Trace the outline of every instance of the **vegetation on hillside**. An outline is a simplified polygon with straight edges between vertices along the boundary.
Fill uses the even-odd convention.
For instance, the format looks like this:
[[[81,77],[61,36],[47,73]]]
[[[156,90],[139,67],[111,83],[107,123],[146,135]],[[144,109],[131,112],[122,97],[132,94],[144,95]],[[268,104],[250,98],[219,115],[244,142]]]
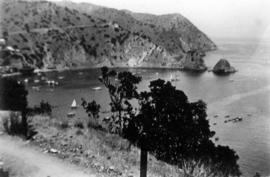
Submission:
[[[226,146],[216,146],[211,140],[215,133],[210,130],[206,112],[206,104],[200,100],[196,102],[189,102],[187,97],[184,92],[173,87],[170,82],[166,82],[160,79],[151,82],[149,87],[151,91],[145,91],[138,94],[136,85],[140,82],[141,78],[125,71],[118,73],[105,67],[101,68],[102,74],[100,80],[108,90],[111,99],[110,103],[112,114],[108,121],[110,125],[109,130],[113,133],[117,133],[128,140],[135,145],[141,148],[141,177],[146,177],[147,161],[147,152],[151,153],[158,159],[177,166],[184,171],[185,175],[192,176],[198,173],[198,168],[205,168],[204,175],[209,176],[240,176],[240,171],[237,163],[238,157],[235,151]],[[138,101],[138,108],[134,108],[130,101],[134,99]],[[89,107],[85,111],[92,111]]]
[[[164,21],[164,16],[156,17],[159,25],[153,25],[151,21],[136,19],[133,13],[133,16],[126,12],[105,8],[97,9],[94,14],[90,11],[81,11],[78,4],[62,6],[51,2],[41,1],[30,2],[26,1],[5,1],[3,4],[3,19],[0,23],[4,31],[9,33],[7,40],[8,45],[15,47],[20,50],[25,57],[25,62],[29,65],[41,68],[50,68],[54,67],[61,68],[90,67],[96,67],[105,65],[109,66],[132,67],[177,67],[181,68],[184,64],[181,60],[185,58],[189,50],[196,50],[207,51],[215,48],[214,44],[201,32],[197,28],[184,18],[174,21],[174,14],[169,17],[167,21],[176,25],[170,25],[165,29],[166,23],[160,23]]]

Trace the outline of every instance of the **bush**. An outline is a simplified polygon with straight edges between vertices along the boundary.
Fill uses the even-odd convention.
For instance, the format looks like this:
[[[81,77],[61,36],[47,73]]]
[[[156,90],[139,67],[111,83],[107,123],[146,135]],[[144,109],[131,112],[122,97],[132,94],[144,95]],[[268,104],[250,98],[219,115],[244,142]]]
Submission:
[[[89,121],[87,125],[88,128],[93,128],[93,129],[105,132],[107,132],[107,130],[96,122]]]
[[[63,121],[59,123],[59,127],[62,129],[66,129],[70,126],[69,125],[68,121]]]
[[[39,106],[34,106],[34,108],[28,108],[28,115],[43,114],[51,115],[52,111],[52,107],[48,102],[44,102],[44,100],[41,101]]]
[[[84,126],[83,122],[80,121],[76,121],[74,125],[74,127],[82,129],[84,128]]]
[[[101,106],[100,105],[95,102],[97,101],[93,100],[92,102],[88,102],[83,98],[81,98],[82,102],[82,104],[81,104],[85,110],[89,117],[91,117],[95,119],[98,119],[99,118],[99,114]]]
[[[76,131],[76,135],[83,135],[84,134],[80,129]]]

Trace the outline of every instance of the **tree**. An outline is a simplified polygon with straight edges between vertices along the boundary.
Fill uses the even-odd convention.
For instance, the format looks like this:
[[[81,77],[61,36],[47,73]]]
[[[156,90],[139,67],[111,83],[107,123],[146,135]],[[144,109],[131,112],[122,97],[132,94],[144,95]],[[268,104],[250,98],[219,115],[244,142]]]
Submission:
[[[210,172],[221,172],[226,176],[240,176],[239,166],[236,164],[238,157],[235,152],[227,147],[220,146],[216,147],[209,138],[214,137],[214,132],[210,131],[209,125],[206,112],[206,104],[202,101],[190,103],[183,91],[178,90],[169,83],[159,79],[150,83],[150,91],[141,93],[139,97],[139,113],[131,117],[126,127],[124,127],[123,134],[125,138],[126,138],[141,148],[141,177],[146,177],[147,161],[147,152],[154,154],[156,158],[171,164],[177,165],[182,169],[187,161],[197,162],[191,167],[193,168],[200,163],[203,164],[214,164]]]
[[[28,139],[29,138],[30,138],[36,133],[28,123],[27,120],[27,95],[28,93],[23,84],[17,82],[17,80],[9,78],[4,78],[0,79],[0,96],[1,100],[0,104],[0,108],[4,110],[20,111],[21,113],[21,118],[22,116],[20,127],[17,127],[18,129],[17,133],[22,135]]]
[[[237,164],[238,156],[233,150],[226,146],[216,146],[211,140],[215,133],[210,128],[206,112],[207,107],[203,101],[189,102],[187,97],[184,92],[173,87],[170,82],[166,82],[160,79],[150,82],[150,91],[145,91],[138,94],[136,85],[141,81],[141,77],[135,76],[129,72],[121,72],[117,73],[111,69],[111,71],[106,67],[101,68],[102,75],[99,79],[108,89],[111,101],[111,109],[112,115],[110,119],[111,129],[116,128],[111,132],[118,133],[135,145],[141,148],[141,177],[147,177],[147,156],[148,152],[152,154],[158,159],[182,168],[187,176],[192,175],[197,167],[207,166],[206,176],[240,176],[239,166]],[[137,100],[139,106],[137,110],[130,102],[133,99]]]
[[[86,113],[87,113],[89,117],[93,117],[96,121],[99,117],[100,108],[101,106],[99,104],[98,105],[94,99],[92,102],[87,103],[87,101],[83,98],[81,98],[82,102],[82,104],[81,104],[86,111]]]
[[[99,79],[105,86],[108,89],[111,102],[110,104],[111,108],[112,115],[109,121],[109,128],[112,133],[117,133],[121,135],[124,124],[128,122],[128,120],[133,114],[133,108],[130,102],[130,100],[137,98],[138,98],[139,95],[137,91],[137,87],[136,85],[141,81],[141,77],[133,75],[132,73],[124,71],[125,72],[120,72],[118,73],[113,70],[110,71],[107,67],[102,67],[101,70],[102,74],[100,78]]]
[[[28,93],[23,84],[19,83],[14,79],[8,78],[3,78],[1,79],[0,80],[1,84],[0,91],[0,96],[2,101],[1,101],[0,105],[1,109],[8,110],[21,111],[26,109],[27,107],[27,95]]]

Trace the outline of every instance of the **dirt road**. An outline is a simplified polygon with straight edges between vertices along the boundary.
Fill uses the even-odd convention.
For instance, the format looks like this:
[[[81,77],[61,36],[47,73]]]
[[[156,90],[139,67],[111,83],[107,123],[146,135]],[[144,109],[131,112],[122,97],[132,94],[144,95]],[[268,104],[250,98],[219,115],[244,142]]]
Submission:
[[[28,143],[17,138],[13,138],[5,135],[0,135],[0,161],[3,161],[4,165],[3,164],[4,169],[8,169],[10,172],[10,177],[95,177],[95,175],[86,174],[83,170],[79,168],[51,156],[38,151],[32,147],[27,144]]]

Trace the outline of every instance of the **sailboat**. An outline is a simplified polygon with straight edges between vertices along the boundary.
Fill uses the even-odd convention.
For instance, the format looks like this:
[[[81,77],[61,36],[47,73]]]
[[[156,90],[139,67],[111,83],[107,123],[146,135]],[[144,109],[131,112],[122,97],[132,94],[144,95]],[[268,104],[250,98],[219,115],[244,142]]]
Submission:
[[[173,75],[171,73],[170,77],[170,81],[173,81]]]
[[[74,99],[71,105],[72,110],[73,109],[76,109],[77,108],[77,104],[75,99]]]
[[[180,80],[175,76],[173,77],[172,73],[170,76],[170,81],[173,82]]]

